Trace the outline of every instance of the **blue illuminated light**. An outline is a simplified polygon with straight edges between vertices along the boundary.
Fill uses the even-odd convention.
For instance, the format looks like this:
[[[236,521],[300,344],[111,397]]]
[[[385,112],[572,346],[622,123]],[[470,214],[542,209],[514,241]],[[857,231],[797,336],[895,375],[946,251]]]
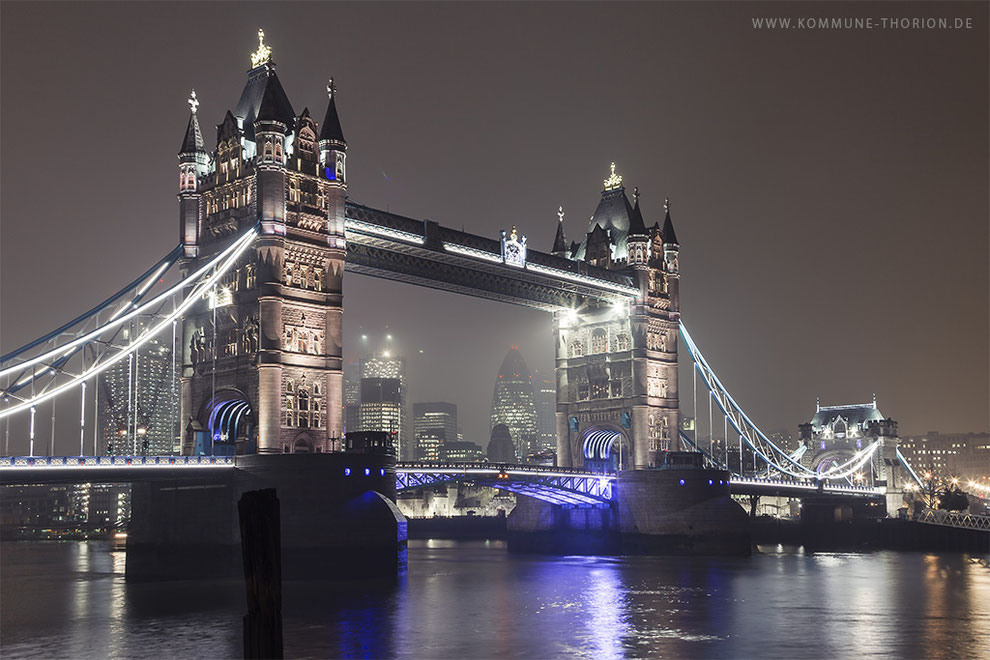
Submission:
[[[329,180],[336,180],[335,173],[335,172],[332,168],[328,167],[325,168],[326,178]]]
[[[370,474],[370,468],[365,468],[365,470],[364,471],[366,476],[369,476]]]
[[[713,485],[713,480],[709,479],[708,481],[709,485]]]
[[[351,469],[349,468],[345,468],[344,471],[345,476],[350,476],[351,472]]]
[[[380,470],[380,475],[383,476],[385,475],[385,470],[386,469],[382,468]]]
[[[685,481],[684,479],[680,479],[679,482],[680,485],[685,485]]]

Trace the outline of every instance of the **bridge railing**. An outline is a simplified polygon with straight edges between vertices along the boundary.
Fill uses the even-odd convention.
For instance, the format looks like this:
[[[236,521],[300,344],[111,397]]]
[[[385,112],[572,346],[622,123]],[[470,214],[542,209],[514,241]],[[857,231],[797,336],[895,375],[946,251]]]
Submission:
[[[58,469],[103,468],[150,468],[203,467],[232,467],[236,464],[233,456],[76,456],[67,457],[18,456],[14,457],[0,457],[0,469],[17,469],[34,468],[39,469],[54,468]]]
[[[613,473],[597,473],[583,468],[570,468],[539,465],[492,463],[444,463],[422,462],[402,462],[396,464],[396,469],[405,471],[412,470],[428,472],[449,472],[470,470],[475,471],[481,470],[488,472],[520,472],[524,471],[536,473],[570,474],[578,476],[614,476]]]
[[[961,528],[990,531],[990,516],[983,516],[974,514],[942,510],[930,509],[926,509],[919,514],[915,516],[915,520],[922,523]]]

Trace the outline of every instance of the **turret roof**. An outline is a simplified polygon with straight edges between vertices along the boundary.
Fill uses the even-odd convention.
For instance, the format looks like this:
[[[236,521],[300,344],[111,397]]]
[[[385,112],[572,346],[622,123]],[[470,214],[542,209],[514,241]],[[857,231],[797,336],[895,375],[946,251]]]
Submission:
[[[248,80],[233,113],[240,120],[246,138],[254,140],[254,122],[259,118],[276,120],[284,124],[287,130],[293,128],[295,113],[274,70],[274,63],[266,62],[248,72]]]
[[[666,244],[670,244],[679,245],[671,219],[669,208],[669,199],[665,203],[665,215],[664,224],[662,230],[663,242]]]
[[[188,124],[179,154],[188,153],[200,152],[204,151],[204,144],[196,112],[191,112]]]
[[[329,100],[326,114],[320,130],[319,140],[328,140],[342,143],[346,143],[342,131],[335,102],[336,91],[331,78],[328,88]]]

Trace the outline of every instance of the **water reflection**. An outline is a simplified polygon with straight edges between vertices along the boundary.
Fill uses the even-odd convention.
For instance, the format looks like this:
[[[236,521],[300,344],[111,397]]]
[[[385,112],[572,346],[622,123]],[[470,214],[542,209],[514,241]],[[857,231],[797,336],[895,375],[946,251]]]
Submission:
[[[399,579],[346,584],[286,583],[283,602],[286,656],[379,658],[556,657],[616,658],[665,656],[698,658],[781,657],[975,657],[990,649],[990,571],[961,555],[873,554],[802,554],[776,546],[745,560],[692,557],[561,558],[510,555],[499,542],[435,542],[410,543],[408,572]],[[100,543],[9,543],[2,546],[0,653],[3,657],[240,657],[241,618],[246,606],[241,582],[129,584],[123,579],[123,555]]]

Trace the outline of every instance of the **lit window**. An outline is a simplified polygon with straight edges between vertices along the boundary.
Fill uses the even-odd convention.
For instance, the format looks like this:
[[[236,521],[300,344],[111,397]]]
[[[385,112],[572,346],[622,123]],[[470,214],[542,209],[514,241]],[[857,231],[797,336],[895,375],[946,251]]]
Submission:
[[[591,353],[595,354],[608,352],[608,339],[607,330],[600,328],[593,330],[591,344]]]

